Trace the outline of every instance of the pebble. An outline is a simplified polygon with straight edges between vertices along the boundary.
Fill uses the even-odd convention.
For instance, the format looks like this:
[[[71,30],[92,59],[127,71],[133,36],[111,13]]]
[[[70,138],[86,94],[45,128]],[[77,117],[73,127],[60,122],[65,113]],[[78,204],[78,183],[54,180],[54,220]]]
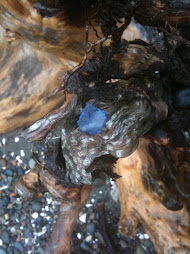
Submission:
[[[86,223],[86,214],[84,214],[80,216],[79,219],[81,222]]]
[[[105,181],[107,180],[100,178],[96,178],[92,185],[95,187],[101,187],[105,185]]]
[[[117,186],[115,186],[110,192],[110,194],[112,198],[115,202],[119,202],[119,192]]]
[[[39,247],[36,252],[38,254],[44,254],[45,252],[43,248]]]
[[[36,201],[32,203],[32,207],[33,211],[37,212],[41,212],[42,206],[42,204],[40,202]]]
[[[2,231],[1,238],[1,239],[3,242],[8,244],[10,240],[9,237],[9,235],[6,231]]]
[[[17,242],[14,243],[14,248],[21,252],[22,254],[24,252],[24,248],[22,244],[23,243]]]
[[[0,167],[6,167],[7,162],[6,161],[5,159],[1,158],[0,159]]]
[[[136,251],[135,254],[145,254],[144,250],[143,250],[142,246],[138,246]]]
[[[174,104],[176,108],[185,109],[186,109],[190,108],[190,89],[188,88],[178,91],[174,99]]]
[[[4,216],[5,218],[5,220],[9,220],[9,214],[6,213]]]
[[[86,228],[86,232],[87,232],[92,235],[93,234],[95,233],[96,225],[94,223],[91,223],[87,224]]]
[[[32,237],[32,234],[29,228],[25,228],[24,231],[24,236],[30,238]]]
[[[30,170],[31,169],[33,169],[36,165],[36,161],[32,158],[30,158],[28,162]]]
[[[5,172],[6,175],[11,176],[13,175],[13,171],[9,169],[8,168]]]
[[[26,215],[22,214],[20,218],[20,220],[21,222],[26,220]]]
[[[35,219],[37,219],[39,215],[38,214],[37,212],[36,212],[32,214],[32,218]]]
[[[143,245],[148,248],[152,248],[153,246],[153,245],[150,239],[146,239],[145,241],[144,239]]]
[[[124,249],[124,248],[128,248],[126,247],[128,246],[126,242],[122,240],[119,241],[120,246]]]
[[[87,241],[85,242],[89,242],[92,241],[92,236],[90,235],[88,236],[87,236],[85,240]]]
[[[16,228],[15,227],[11,227],[10,231],[11,231],[12,234],[16,234]]]
[[[0,247],[0,254],[7,254],[7,252],[3,249],[5,248]]]
[[[90,214],[89,218],[91,219],[89,220],[94,220],[95,218],[95,213],[91,213],[93,214]]]
[[[82,249],[89,251],[90,249],[88,245],[84,242],[83,241],[80,245]]]
[[[10,198],[5,196],[5,197],[2,198],[4,199],[0,199],[0,208],[7,208],[7,207],[9,204]]]

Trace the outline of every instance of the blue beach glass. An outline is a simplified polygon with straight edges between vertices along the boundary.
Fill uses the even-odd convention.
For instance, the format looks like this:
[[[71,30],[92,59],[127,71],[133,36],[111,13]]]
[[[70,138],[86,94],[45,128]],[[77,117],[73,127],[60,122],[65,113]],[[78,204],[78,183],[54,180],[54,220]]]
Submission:
[[[99,133],[103,127],[106,121],[106,116],[104,111],[91,104],[87,103],[86,102],[86,106],[81,114],[79,119],[77,122],[78,125],[81,131],[86,132],[92,135],[95,135]]]

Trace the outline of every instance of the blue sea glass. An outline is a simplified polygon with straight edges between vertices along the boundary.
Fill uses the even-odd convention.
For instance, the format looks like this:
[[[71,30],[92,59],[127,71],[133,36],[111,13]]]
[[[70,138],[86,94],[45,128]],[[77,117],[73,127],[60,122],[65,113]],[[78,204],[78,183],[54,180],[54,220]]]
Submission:
[[[79,119],[77,122],[78,125],[81,131],[86,132],[92,135],[98,134],[100,132],[104,125],[106,121],[106,116],[104,111],[91,104],[87,103],[86,102],[86,106],[81,114]]]

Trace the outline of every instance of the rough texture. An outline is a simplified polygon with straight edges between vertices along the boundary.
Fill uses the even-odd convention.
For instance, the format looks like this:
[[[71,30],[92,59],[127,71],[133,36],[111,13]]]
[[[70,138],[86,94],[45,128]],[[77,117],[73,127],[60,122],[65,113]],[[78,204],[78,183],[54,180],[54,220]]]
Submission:
[[[147,132],[155,124],[167,116],[167,107],[161,97],[155,101],[154,105],[140,92],[134,90],[125,82],[121,83],[126,85],[125,92],[129,94],[118,103],[117,106],[107,104],[107,111],[105,108],[106,115],[108,119],[100,133],[96,135],[91,135],[81,132],[79,128],[77,128],[70,132],[70,130],[66,128],[62,130],[62,138],[63,142],[62,147],[67,169],[67,176],[73,183],[90,183],[92,179],[90,173],[86,173],[86,169],[90,166],[95,158],[100,157],[103,155],[109,154],[117,158],[125,157],[131,154],[137,147],[139,138]],[[113,84],[119,87],[120,82]],[[159,88],[155,89],[155,93],[158,93]]]

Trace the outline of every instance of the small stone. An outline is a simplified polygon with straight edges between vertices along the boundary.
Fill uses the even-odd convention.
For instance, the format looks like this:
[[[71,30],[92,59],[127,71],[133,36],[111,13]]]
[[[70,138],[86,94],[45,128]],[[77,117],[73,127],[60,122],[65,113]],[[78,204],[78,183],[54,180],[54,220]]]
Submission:
[[[32,203],[32,207],[33,211],[37,212],[41,212],[42,206],[42,204],[40,202],[36,201]]]
[[[32,158],[30,158],[28,162],[30,169],[33,169],[36,165],[36,161]]]
[[[89,218],[91,219],[89,220],[94,220],[95,218],[95,213],[91,213],[93,214],[90,214]]]
[[[11,231],[12,234],[16,234],[16,228],[15,227],[11,227],[10,231]]]
[[[24,236],[30,238],[32,237],[32,234],[29,228],[25,228],[24,231]]]
[[[115,202],[119,202],[119,192],[117,187],[114,187],[110,192],[110,194],[112,198]]]
[[[87,232],[92,235],[96,232],[95,231],[96,227],[94,223],[91,223],[87,224],[86,228],[86,232]]]
[[[7,252],[3,249],[5,248],[0,247],[0,254],[7,254]]]
[[[92,236],[90,235],[88,236],[87,236],[85,240],[87,241],[85,242],[89,242],[92,241]]]
[[[136,251],[135,254],[145,254],[144,250],[143,250],[142,246],[138,246]]]
[[[174,98],[174,105],[176,108],[185,109],[189,109],[190,107],[190,89],[188,88],[184,88],[186,89],[183,89],[177,92],[176,96]]]
[[[123,248],[124,249],[128,247],[126,246],[128,246],[126,242],[122,240],[120,240],[119,243],[122,249]]]
[[[5,172],[6,175],[8,176],[12,176],[13,175],[13,171],[9,169],[8,168]]]
[[[79,218],[80,221],[84,223],[86,223],[86,214],[82,214]]]
[[[36,252],[38,254],[44,254],[45,252],[43,248],[39,247]]]
[[[1,239],[3,242],[8,244],[10,240],[9,237],[9,235],[6,231],[2,231],[1,238]]]
[[[1,168],[6,167],[7,162],[6,161],[5,159],[1,158],[0,159],[0,166]]]
[[[15,168],[17,164],[17,161],[16,160],[12,160],[11,163]]]
[[[148,234],[144,234],[144,237],[145,239],[149,239],[150,238]]]
[[[105,179],[100,178],[96,178],[92,185],[95,187],[101,187],[105,185]]]
[[[24,252],[24,248],[22,244],[23,243],[17,242],[14,243],[14,248],[21,252],[22,254]]]
[[[32,218],[35,219],[37,219],[39,215],[38,214],[37,212],[36,212],[32,214]]]
[[[145,241],[144,239],[143,245],[148,248],[152,248],[153,246],[153,245],[150,239],[146,239]]]
[[[99,240],[102,245],[105,245],[104,239],[103,239],[102,235],[98,232],[97,231],[97,236]]]
[[[89,251],[90,249],[88,245],[84,242],[83,241],[80,245],[82,249]]]
[[[5,216],[4,214],[5,220],[9,220],[9,214],[5,214]]]
[[[21,222],[26,220],[26,215],[24,214],[22,214],[20,218],[20,220]]]
[[[81,233],[77,233],[77,238],[80,239],[81,239],[82,236]]]

